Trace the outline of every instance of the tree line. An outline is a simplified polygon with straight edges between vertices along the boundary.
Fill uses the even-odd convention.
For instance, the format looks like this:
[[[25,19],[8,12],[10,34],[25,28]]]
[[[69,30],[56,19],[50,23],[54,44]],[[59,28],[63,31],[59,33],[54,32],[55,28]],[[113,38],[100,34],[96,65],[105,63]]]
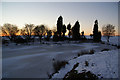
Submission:
[[[53,28],[55,29],[50,30],[49,28],[42,24],[43,25],[36,25],[36,26],[33,24],[25,24],[24,28],[23,29],[19,29],[18,26],[12,24],[6,23],[1,27],[2,31],[2,35],[7,36],[11,41],[16,42],[29,42],[34,41],[34,38],[32,38],[32,34],[34,37],[37,36],[39,37],[40,44],[43,36],[45,36],[43,37],[48,41],[49,41],[51,36],[53,35],[53,41],[63,41],[67,39],[70,40],[82,40],[86,39],[84,35],[84,31],[83,30],[80,34],[80,25],[79,21],[76,21],[74,25],[73,24],[73,28],[70,23],[67,25],[63,24],[63,17],[61,16],[59,16],[57,22],[57,27]],[[113,35],[115,34],[115,26],[114,26],[110,24],[107,25],[102,28],[102,31],[103,35],[107,36],[107,40],[109,43],[109,38]],[[93,41],[99,42],[100,40],[101,42],[101,31],[98,30],[98,20],[95,20],[94,26],[93,29],[93,34],[89,35],[92,37],[93,37]],[[20,35],[21,35],[25,38],[24,40],[20,38],[18,38],[17,34],[20,33]],[[67,31],[67,30],[69,31],[68,34],[69,38],[66,37],[65,34]],[[46,38],[45,35],[47,36]]]

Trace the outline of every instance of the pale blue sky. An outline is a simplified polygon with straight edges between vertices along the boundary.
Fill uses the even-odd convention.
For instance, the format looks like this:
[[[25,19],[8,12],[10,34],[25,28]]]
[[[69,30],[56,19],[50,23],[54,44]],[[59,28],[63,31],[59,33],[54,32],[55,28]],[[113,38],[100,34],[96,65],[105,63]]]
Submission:
[[[112,24],[116,26],[116,30],[118,33],[117,29],[118,25],[118,3],[116,2],[44,2],[46,3],[42,2],[3,2],[2,5],[2,24],[7,23],[15,24],[20,28],[22,28],[27,22],[28,24],[31,23],[37,25],[41,24],[45,24],[47,26],[51,28],[55,26],[56,26],[57,20],[57,19],[61,14],[63,17],[63,21],[66,25],[70,22],[72,26],[73,26],[77,19],[80,23],[81,29],[80,31],[85,31],[85,34],[89,34],[92,33],[94,22],[97,18],[98,19],[99,25],[99,30],[101,30],[102,26],[106,24]]]

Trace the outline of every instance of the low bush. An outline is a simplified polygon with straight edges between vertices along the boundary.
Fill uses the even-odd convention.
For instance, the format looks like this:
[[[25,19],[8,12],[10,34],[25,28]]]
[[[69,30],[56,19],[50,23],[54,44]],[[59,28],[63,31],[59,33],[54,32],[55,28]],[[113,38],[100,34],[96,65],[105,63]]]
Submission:
[[[79,53],[81,55],[89,54],[89,52],[84,50]]]
[[[82,55],[89,54],[94,54],[95,51],[92,49],[88,51],[86,51],[84,50],[79,53],[78,52],[78,57]]]
[[[118,45],[117,48],[120,49],[120,45]]]
[[[89,54],[94,54],[95,51],[92,49],[89,51]]]
[[[103,51],[109,51],[109,49],[102,49],[104,50],[100,50]]]
[[[88,61],[85,61],[85,66],[89,66],[89,65]]]
[[[69,63],[66,61],[57,61],[53,63],[54,72],[57,73],[61,68],[65,67],[66,63],[67,64]]]
[[[64,68],[66,64],[69,64],[68,61],[55,61],[54,57],[53,59],[54,63],[53,64],[54,73],[51,74],[47,72],[47,74],[50,80],[54,74],[57,73],[58,73],[58,71],[62,68]]]

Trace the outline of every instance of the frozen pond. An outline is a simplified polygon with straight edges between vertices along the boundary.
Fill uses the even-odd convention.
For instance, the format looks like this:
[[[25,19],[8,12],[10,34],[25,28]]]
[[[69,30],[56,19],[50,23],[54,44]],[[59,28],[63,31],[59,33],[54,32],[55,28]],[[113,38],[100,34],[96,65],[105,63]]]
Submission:
[[[75,44],[71,43],[69,44],[63,44],[57,45],[59,44],[54,44],[46,45],[48,44],[31,45],[30,46],[26,45],[22,46],[24,45],[3,46],[3,50],[2,54],[3,58],[2,60],[3,64],[3,77],[8,78],[48,78],[47,73],[52,73],[53,71],[52,62],[53,64],[53,57],[56,60],[68,60],[72,59],[82,50],[87,50],[94,49],[98,50],[106,48],[106,46],[109,48],[113,48],[110,46],[97,43],[77,43]]]

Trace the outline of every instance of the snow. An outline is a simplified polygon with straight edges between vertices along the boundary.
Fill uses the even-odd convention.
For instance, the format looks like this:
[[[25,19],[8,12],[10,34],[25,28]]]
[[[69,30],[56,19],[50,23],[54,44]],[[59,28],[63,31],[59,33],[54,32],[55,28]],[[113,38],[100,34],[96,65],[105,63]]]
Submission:
[[[72,70],[73,66],[77,63],[79,63],[79,66],[75,69],[79,72],[77,73],[81,73],[82,71],[83,70],[90,71],[95,74],[97,75],[100,74],[99,78],[103,77],[104,78],[118,78],[118,51],[116,50],[112,50],[110,51],[98,52],[92,55],[84,55],[77,58],[69,61],[69,65],[66,65],[64,69],[63,67],[59,72],[60,73],[56,73],[52,78],[64,78],[65,74],[71,70]],[[89,65],[90,66],[85,66],[85,61],[88,61]],[[93,63],[93,67],[92,65]]]
[[[111,36],[109,40],[110,42],[108,43],[115,45],[120,45],[120,36]],[[107,43],[107,40],[105,36],[102,36],[101,39],[102,41]],[[93,39],[88,35],[84,36],[88,39]]]
[[[115,46],[107,45],[108,44],[94,43],[79,43],[79,41],[69,41],[71,42],[66,41],[62,42],[63,41],[55,42],[51,42],[53,41],[47,42],[48,41],[44,42],[49,44],[41,44],[38,42],[30,43],[30,45],[16,45],[13,43],[11,43],[7,46],[3,45],[2,48],[2,62],[3,70],[2,68],[3,74],[2,72],[4,78],[48,78],[47,72],[48,73],[53,73],[53,59],[54,57],[55,61],[60,60],[60,61],[65,60],[69,61],[70,64],[65,66],[65,68],[62,68],[59,72],[59,73],[54,75],[53,78],[60,78],[64,77],[65,74],[73,68],[74,64],[76,64],[76,62],[78,62],[80,63],[78,67],[78,68],[75,69],[79,71],[80,73],[82,69],[90,70],[91,71],[95,74],[101,74],[101,76],[108,78],[114,78],[118,77],[117,71],[118,71],[117,65],[118,61],[118,54],[117,50],[118,50]],[[91,55],[84,55],[74,59],[72,58],[76,57],[79,52],[84,51],[88,51],[92,49],[95,50],[95,54]],[[86,67],[84,66],[84,62],[87,61],[88,61],[90,66]],[[111,38],[110,40],[115,43],[116,43],[115,39],[112,39],[116,37],[111,37]],[[105,51],[101,52],[101,50],[108,48],[110,51]],[[92,63],[95,63],[94,66],[91,66]],[[102,40],[103,40],[105,41],[106,40],[102,38]]]
[[[111,37],[110,38],[110,42],[108,43],[115,45],[120,45],[120,36],[113,36]],[[107,42],[107,41],[106,37],[102,37],[102,41]]]

